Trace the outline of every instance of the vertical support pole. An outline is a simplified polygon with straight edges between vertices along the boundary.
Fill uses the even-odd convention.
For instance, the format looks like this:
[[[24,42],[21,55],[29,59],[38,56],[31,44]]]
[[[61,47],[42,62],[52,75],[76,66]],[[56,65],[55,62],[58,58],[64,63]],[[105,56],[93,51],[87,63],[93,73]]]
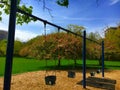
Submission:
[[[84,31],[83,36],[83,47],[82,45],[83,48],[82,53],[83,65],[83,88],[86,88],[86,31]]]
[[[6,55],[6,61],[5,68],[4,81],[4,85],[3,90],[10,90],[11,83],[11,79],[12,67],[13,56],[14,44],[15,28],[16,22],[16,14],[17,4],[17,0],[9,0],[11,1],[10,14],[9,21],[8,36],[7,48]]]
[[[104,77],[104,41],[102,41],[102,77]]]
[[[58,33],[60,33],[60,27],[58,27]]]

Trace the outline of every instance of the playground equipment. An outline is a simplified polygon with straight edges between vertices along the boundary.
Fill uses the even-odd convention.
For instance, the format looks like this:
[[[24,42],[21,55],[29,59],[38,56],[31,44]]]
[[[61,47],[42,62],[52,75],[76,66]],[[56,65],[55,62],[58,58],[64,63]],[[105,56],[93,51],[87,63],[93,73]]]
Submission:
[[[71,78],[75,78],[75,72],[73,71],[68,71],[68,77]]]
[[[101,70],[99,69],[95,72],[90,72],[90,76],[95,76],[95,74],[100,74]]]
[[[95,72],[90,72],[91,77],[92,76],[95,76]]]
[[[22,14],[26,15],[35,19],[43,22],[52,26],[62,29],[64,31],[68,32],[77,36],[79,36],[83,38],[83,88],[86,88],[86,39],[89,39],[87,38],[86,37],[86,32],[85,30],[83,35],[84,36],[82,36],[78,34],[68,30],[59,26],[49,22],[33,15],[25,12],[26,11],[23,11],[17,8],[17,0],[11,0],[10,11],[9,27],[8,30],[8,42],[7,46],[6,59],[5,72],[4,81],[4,85],[3,90],[10,90],[11,82],[12,65],[13,58],[13,54],[14,48],[13,49],[14,44],[15,28],[16,16],[16,12],[18,12]],[[51,84],[51,85],[55,84],[56,76],[46,76],[45,78],[46,84]],[[102,41],[102,77],[104,77],[104,41]],[[53,80],[55,81],[52,81]]]
[[[49,75],[47,70],[46,68],[45,78],[44,77],[45,81],[45,84],[48,85],[52,85],[56,84],[56,73],[55,71],[55,75]],[[46,62],[46,66],[47,68],[47,60],[51,59],[50,58],[49,54],[48,53],[45,57]],[[45,42],[44,42],[46,45],[46,23],[44,23],[44,27],[45,37]],[[55,61],[55,66],[56,64],[56,59]],[[46,48],[47,48],[47,47],[46,46]]]
[[[73,70],[75,66],[73,65],[71,69],[72,70],[69,70],[67,71],[68,75],[67,74],[68,78],[75,78],[75,74],[76,75],[74,70]],[[69,61],[68,59],[68,63],[69,65]]]
[[[96,71],[97,73],[98,74],[102,71],[99,69]]]
[[[51,76],[47,76],[46,75],[45,80],[46,85],[52,85],[56,84],[56,76],[54,75],[49,75]]]
[[[75,78],[76,75],[74,70],[73,70],[75,66],[73,65],[71,70],[68,70],[68,78]],[[69,60],[68,61],[69,63]]]

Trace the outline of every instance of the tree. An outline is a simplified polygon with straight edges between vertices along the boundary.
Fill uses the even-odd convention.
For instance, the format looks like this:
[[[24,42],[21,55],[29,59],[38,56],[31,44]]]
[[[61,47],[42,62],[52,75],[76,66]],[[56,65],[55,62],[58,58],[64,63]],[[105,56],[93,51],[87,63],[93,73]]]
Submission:
[[[14,54],[15,56],[19,56],[19,53],[22,47],[23,47],[23,43],[19,41],[16,40],[14,43]]]
[[[119,60],[120,60],[119,58],[120,54],[120,41],[119,43],[120,37],[120,26],[116,26],[118,27],[110,27],[106,30],[105,35],[105,47],[106,53],[105,51],[106,55],[106,59],[110,60],[114,60],[112,59],[116,60],[114,59]]]
[[[58,39],[57,37],[58,43],[54,49],[53,48],[52,53],[53,55],[58,57],[58,66],[60,66],[61,59],[64,58],[68,60],[69,59],[75,60],[74,61],[75,66],[76,64],[76,60],[81,58],[82,52],[81,53],[82,43],[81,45],[82,41],[81,43],[82,40],[80,38],[76,38],[76,36],[70,34],[64,33],[60,33],[57,35]]]
[[[80,39],[76,39],[74,37],[72,37],[71,41],[69,41],[68,43],[71,42],[69,45],[70,45],[70,47],[69,50],[67,50],[67,53],[66,52],[67,56],[69,56],[69,58],[73,59],[74,60],[74,63],[76,67],[76,60],[81,58],[79,57],[80,55],[79,54],[83,54],[80,52],[81,51],[81,48],[82,46],[81,46],[82,44],[81,44],[81,40]],[[78,26],[78,25],[70,24],[67,26],[68,30],[72,31],[73,32],[76,33],[82,36],[82,30],[85,30],[85,27],[82,26]],[[70,56],[71,56],[71,57]]]
[[[58,0],[56,1],[58,5],[64,6],[68,7],[69,4],[69,0]]]
[[[82,30],[85,30],[85,27],[72,24],[70,24],[67,26],[68,30],[69,30],[76,33],[80,35],[82,35]]]
[[[5,11],[3,12],[8,15],[10,14],[10,1],[12,0],[0,0],[0,7],[2,10],[1,12],[0,10],[0,22],[2,20],[2,16],[1,15],[2,15],[2,11]],[[18,13],[17,12],[17,16],[16,14],[17,18],[16,21],[17,19],[17,24],[23,25],[21,24],[26,23],[27,23],[27,24],[32,21],[36,21],[36,19],[32,18],[22,14]],[[33,10],[33,7],[32,6],[28,6],[24,4],[21,3],[22,0],[17,0],[17,5],[19,9],[21,9],[30,14],[32,14]],[[69,0],[57,0],[55,1],[56,3],[57,4],[61,6],[68,7],[69,5]],[[42,1],[44,5],[43,4],[43,8],[47,9],[48,11],[49,9],[50,8],[46,8],[46,4],[45,1],[47,0],[35,0],[39,2]],[[96,4],[98,5],[98,1],[100,0],[96,0]]]
[[[88,38],[93,40],[96,41],[101,39],[101,37],[99,33],[97,32],[93,33],[95,32],[92,32],[87,35]]]
[[[5,40],[1,40],[0,43],[0,56],[5,56],[6,54],[6,50],[7,40],[3,39]]]
[[[1,17],[2,13],[3,10],[5,14],[9,15],[10,13],[10,1],[12,0],[3,0],[2,2],[1,0],[0,7],[2,10],[2,11],[0,11],[0,20],[2,20],[2,15]],[[36,21],[36,20],[32,18],[22,14],[18,13],[17,13],[16,17],[17,15],[16,21],[17,19],[17,24],[23,25],[21,24],[25,23],[29,23],[31,21]],[[22,0],[18,0],[17,4],[18,8],[23,10],[30,14],[32,14],[33,8],[32,6],[28,6],[24,5],[24,4],[20,6],[20,1]]]
[[[5,56],[6,54],[6,50],[7,40],[5,39],[3,40],[1,40],[0,43],[0,56]],[[23,45],[23,43],[19,41],[15,41],[14,54],[14,55],[19,56],[19,52],[21,49]]]
[[[2,11],[0,11],[0,22],[2,20],[2,16],[1,16],[3,12],[2,12],[3,10],[5,14],[9,15],[10,13],[10,1],[12,0],[1,0],[0,3],[0,9],[1,7]],[[23,14],[17,13],[16,17],[17,16],[16,20],[18,25],[19,24],[22,25],[23,23],[27,23],[27,24],[32,21],[36,21],[36,19],[29,17]],[[32,14],[33,11],[33,7],[32,6],[28,6],[24,4],[21,5],[21,1],[23,0],[16,0],[18,1],[17,4],[18,8],[25,11],[26,12],[30,14]],[[61,6],[65,6],[68,7],[69,1],[67,0],[56,0],[56,3]],[[42,0],[37,0],[39,2]],[[42,1],[44,2],[45,0]]]
[[[87,38],[91,39],[92,41],[87,40],[87,56],[88,58],[94,60],[92,59],[97,60],[99,61],[99,65],[103,64],[101,62],[101,46],[100,45],[95,43],[94,41],[99,42],[97,43],[101,43],[101,37],[99,33],[97,32],[93,33],[92,31],[91,33],[87,34]]]

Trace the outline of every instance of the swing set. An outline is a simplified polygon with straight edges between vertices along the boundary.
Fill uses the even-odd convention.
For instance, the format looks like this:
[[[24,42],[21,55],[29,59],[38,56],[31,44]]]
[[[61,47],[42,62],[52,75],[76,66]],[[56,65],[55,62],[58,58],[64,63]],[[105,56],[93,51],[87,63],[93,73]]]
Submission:
[[[86,39],[97,43],[100,44],[100,43],[97,42],[90,39],[86,38],[86,31],[83,32],[83,36],[80,35],[64,28],[54,24],[45,20],[30,14],[25,12],[26,11],[21,10],[18,8],[17,7],[17,0],[11,0],[11,4],[10,17],[9,21],[8,36],[8,42],[7,46],[6,59],[5,71],[4,80],[4,85],[3,90],[10,90],[11,82],[11,78],[12,66],[13,56],[13,52],[14,48],[13,50],[14,43],[15,29],[16,23],[15,25],[16,19],[16,14],[17,12],[28,16],[40,21],[44,23],[44,27],[46,31],[46,24],[48,24],[52,26],[57,27],[57,28],[69,33],[73,34],[82,38],[83,38],[83,51],[82,49],[83,55],[82,53],[83,57],[82,55],[83,65],[83,88],[86,88]],[[46,75],[45,78],[46,85],[54,85],[56,80],[56,75]],[[102,41],[101,45],[102,47],[102,77],[104,77],[104,41]],[[69,71],[68,73],[68,77],[73,78],[75,77],[75,72]],[[45,34],[46,36],[46,33]],[[47,60],[46,61],[47,63]]]
[[[56,70],[54,71],[55,73],[54,75],[50,75],[48,74],[48,70],[46,69],[45,78],[45,84],[48,85],[55,85],[56,83]],[[68,71],[68,78],[75,78],[75,72],[71,70],[72,71]],[[45,39],[44,46],[46,43],[46,35],[47,37],[46,30],[46,23],[44,23],[44,35]],[[46,67],[47,69],[47,60],[51,59],[50,58],[49,54],[47,54],[45,55]],[[58,48],[58,56],[57,54],[58,58],[57,56],[58,62],[61,58],[60,57],[62,56],[59,55],[59,51],[60,51]],[[57,46],[60,48],[60,45],[59,42]],[[58,32],[59,34],[60,30],[58,27]],[[57,66],[56,63],[56,59],[55,62],[55,66]],[[59,38],[58,39],[59,41]],[[46,46],[46,48],[47,48],[47,47]]]

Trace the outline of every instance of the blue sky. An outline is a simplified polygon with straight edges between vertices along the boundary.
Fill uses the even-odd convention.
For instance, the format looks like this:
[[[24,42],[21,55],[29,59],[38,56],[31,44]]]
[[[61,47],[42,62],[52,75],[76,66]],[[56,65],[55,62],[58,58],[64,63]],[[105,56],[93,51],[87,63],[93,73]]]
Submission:
[[[21,4],[32,5],[33,7],[33,15],[37,16],[53,23],[63,27],[65,28],[70,24],[74,24],[78,25],[83,26],[85,27],[87,32],[98,32],[102,35],[103,35],[104,29],[108,26],[116,26],[118,22],[119,24],[120,22],[120,11],[119,13],[120,7],[120,0],[99,0],[98,3],[99,4],[96,4],[96,0],[69,0],[69,4],[68,8],[59,6],[54,2],[57,0],[46,0],[46,7],[50,9],[51,11],[50,10],[51,16],[49,13],[47,9],[44,9],[43,11],[43,3],[41,2],[38,3],[37,0],[22,0]],[[44,33],[43,27],[43,23],[38,21],[36,22],[30,22],[32,23],[21,25],[23,26],[17,25],[16,28],[16,38],[23,41],[26,41],[38,35],[40,35]],[[0,22],[0,29],[8,30],[7,29],[8,21],[9,17],[5,15],[3,15],[3,20],[4,21]],[[55,30],[56,29],[51,26],[47,25],[47,33],[54,32]],[[52,14],[53,18],[51,17]]]

